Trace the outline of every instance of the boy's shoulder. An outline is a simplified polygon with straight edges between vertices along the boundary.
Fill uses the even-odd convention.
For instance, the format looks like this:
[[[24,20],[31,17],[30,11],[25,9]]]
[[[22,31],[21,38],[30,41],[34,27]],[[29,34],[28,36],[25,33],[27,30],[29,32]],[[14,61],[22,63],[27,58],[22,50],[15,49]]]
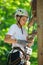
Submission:
[[[13,25],[9,26],[13,28],[16,27],[16,24],[12,24]]]

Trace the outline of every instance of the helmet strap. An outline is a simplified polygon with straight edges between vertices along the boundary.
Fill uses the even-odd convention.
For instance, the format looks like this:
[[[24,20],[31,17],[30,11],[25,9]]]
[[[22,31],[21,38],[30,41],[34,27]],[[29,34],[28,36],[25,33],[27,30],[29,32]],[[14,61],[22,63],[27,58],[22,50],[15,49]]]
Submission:
[[[21,25],[20,22],[22,16],[20,16],[20,18],[18,22],[20,26],[22,33],[23,35],[23,30]]]

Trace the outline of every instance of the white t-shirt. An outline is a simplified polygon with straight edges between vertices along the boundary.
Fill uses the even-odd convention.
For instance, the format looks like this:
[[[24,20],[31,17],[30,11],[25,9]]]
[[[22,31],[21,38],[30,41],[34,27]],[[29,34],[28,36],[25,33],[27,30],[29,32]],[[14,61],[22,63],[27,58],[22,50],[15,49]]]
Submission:
[[[11,35],[11,38],[14,39],[26,40],[26,38],[28,35],[25,29],[23,27],[23,33],[22,35],[21,28],[19,28],[17,24],[13,24],[10,28],[7,34]],[[15,47],[20,47],[23,51],[24,49],[24,45],[17,43],[12,43],[12,48]]]

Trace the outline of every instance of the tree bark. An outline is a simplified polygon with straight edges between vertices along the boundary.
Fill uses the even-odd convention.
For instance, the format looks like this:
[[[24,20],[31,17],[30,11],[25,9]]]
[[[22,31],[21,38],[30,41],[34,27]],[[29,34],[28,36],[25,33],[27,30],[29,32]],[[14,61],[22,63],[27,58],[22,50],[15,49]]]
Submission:
[[[43,0],[37,0],[37,12],[38,24],[38,65],[43,65]]]

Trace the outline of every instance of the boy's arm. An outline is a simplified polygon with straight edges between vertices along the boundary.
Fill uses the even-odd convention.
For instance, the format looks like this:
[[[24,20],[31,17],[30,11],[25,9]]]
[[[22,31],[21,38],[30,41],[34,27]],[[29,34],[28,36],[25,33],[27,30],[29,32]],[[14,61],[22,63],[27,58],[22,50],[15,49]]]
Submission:
[[[10,44],[15,43],[17,42],[16,39],[12,39],[11,36],[12,35],[6,35],[4,41],[4,42],[8,43],[12,43]]]
[[[35,39],[31,38],[27,40],[31,43],[29,43],[27,45],[27,47],[31,47],[33,45],[34,41],[34,40]]]

